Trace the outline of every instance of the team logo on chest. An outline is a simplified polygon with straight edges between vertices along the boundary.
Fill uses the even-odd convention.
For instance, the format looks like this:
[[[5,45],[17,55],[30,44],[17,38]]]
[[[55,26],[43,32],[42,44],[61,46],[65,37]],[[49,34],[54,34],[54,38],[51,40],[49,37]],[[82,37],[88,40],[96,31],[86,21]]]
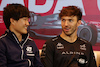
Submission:
[[[82,45],[80,45],[80,49],[82,50],[86,50],[86,45],[84,44]]]
[[[59,43],[57,45],[57,49],[63,49],[64,48],[63,44]]]
[[[27,52],[28,53],[32,53],[32,47],[28,47],[26,48]]]

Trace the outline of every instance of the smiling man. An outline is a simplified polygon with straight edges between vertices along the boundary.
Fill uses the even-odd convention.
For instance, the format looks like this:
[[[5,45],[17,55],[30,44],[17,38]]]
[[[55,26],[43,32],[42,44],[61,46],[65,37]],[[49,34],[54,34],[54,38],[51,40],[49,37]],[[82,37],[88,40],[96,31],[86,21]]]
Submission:
[[[29,14],[29,10],[24,6],[20,4],[10,4],[4,8],[3,15],[3,19],[7,29],[5,33],[6,34],[3,34],[0,38],[0,67],[43,67],[42,63],[40,62],[39,51],[33,40],[29,38],[29,33],[28,35],[27,29],[29,25],[29,18],[30,18]]]
[[[96,63],[92,47],[91,43],[90,43],[87,41],[83,39],[78,37],[77,34],[78,27],[81,23],[82,13],[80,9],[81,8],[79,8],[75,6],[69,6],[64,8],[63,8],[59,14],[60,20],[61,18],[62,33],[58,36],[51,39],[47,40],[45,44],[44,44],[42,49],[41,60],[45,67],[97,67],[96,64]]]

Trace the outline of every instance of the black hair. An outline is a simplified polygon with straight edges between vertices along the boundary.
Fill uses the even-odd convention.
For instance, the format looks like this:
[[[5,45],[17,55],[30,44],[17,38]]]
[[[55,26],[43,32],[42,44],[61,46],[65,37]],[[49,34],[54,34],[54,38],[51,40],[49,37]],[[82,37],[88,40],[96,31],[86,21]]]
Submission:
[[[30,17],[28,8],[20,4],[15,3],[17,4],[12,3],[14,4],[9,4],[8,6],[4,7],[3,15],[3,19],[7,29],[9,29],[10,24],[11,22],[10,23],[10,18],[13,18],[14,20],[18,20],[23,17],[28,17],[29,18]]]

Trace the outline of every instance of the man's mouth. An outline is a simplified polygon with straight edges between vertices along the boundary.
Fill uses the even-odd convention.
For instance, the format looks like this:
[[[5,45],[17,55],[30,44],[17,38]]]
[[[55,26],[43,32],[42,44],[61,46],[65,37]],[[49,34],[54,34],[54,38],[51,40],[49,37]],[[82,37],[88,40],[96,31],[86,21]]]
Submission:
[[[27,27],[24,28],[27,29]]]
[[[70,28],[64,28],[64,29],[66,32],[70,30]]]

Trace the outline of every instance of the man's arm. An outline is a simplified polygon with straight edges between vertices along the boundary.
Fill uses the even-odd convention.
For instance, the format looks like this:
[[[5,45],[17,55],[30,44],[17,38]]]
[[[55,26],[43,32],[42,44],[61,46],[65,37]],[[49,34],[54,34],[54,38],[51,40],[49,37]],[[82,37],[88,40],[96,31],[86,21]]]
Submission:
[[[35,67],[44,67],[40,60],[39,51],[37,48],[37,52],[35,54],[35,58],[34,63]]]
[[[41,56],[41,60],[44,66],[45,67],[53,67],[53,61],[54,51],[54,47],[52,46],[54,46],[52,42],[50,41],[46,42],[43,46]]]
[[[95,57],[93,51],[92,46],[91,44],[90,56],[89,67],[97,67]]]
[[[0,67],[7,67],[7,63],[6,54],[6,49],[4,45],[0,39]]]

